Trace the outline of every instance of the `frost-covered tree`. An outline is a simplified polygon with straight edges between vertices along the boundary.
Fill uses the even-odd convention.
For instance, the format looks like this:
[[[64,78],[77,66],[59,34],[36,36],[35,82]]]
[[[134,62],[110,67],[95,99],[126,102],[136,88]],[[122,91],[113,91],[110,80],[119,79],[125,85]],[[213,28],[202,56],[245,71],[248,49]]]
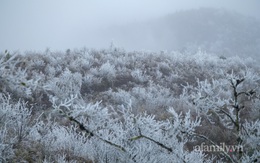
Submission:
[[[260,105],[259,100],[259,94],[260,78],[258,73],[248,68],[243,68],[241,71],[236,73],[233,70],[229,73],[225,73],[225,78],[216,80],[216,79],[202,81],[198,81],[196,87],[192,86],[186,86],[183,93],[190,97],[190,102],[192,102],[197,112],[205,118],[207,123],[213,125],[217,125],[226,130],[227,134],[231,139],[229,143],[237,147],[234,152],[227,153],[223,151],[224,155],[232,162],[252,162],[259,159],[260,149],[260,138],[259,117],[260,119],[259,109]],[[219,143],[204,135],[199,134],[193,135],[204,139],[213,145],[217,145]],[[249,113],[254,111],[255,115],[249,114]]]

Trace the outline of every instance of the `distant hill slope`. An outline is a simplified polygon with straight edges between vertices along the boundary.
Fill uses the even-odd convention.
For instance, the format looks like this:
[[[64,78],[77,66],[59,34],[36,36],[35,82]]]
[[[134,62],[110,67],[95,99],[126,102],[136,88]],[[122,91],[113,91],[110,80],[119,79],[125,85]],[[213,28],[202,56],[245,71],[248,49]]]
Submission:
[[[144,23],[135,23],[128,25],[109,29],[109,36],[123,46],[132,49],[163,50],[196,51],[199,47],[203,50],[220,55],[228,56],[233,55],[257,57],[259,58],[260,44],[260,22],[256,19],[221,9],[205,8],[195,9],[186,11],[182,11],[154,20]]]

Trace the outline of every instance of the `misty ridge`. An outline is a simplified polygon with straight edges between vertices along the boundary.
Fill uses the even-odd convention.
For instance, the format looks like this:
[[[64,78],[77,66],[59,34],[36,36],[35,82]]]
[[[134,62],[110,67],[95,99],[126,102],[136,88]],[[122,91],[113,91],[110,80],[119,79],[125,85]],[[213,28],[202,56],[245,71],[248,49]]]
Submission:
[[[143,22],[137,22],[119,26],[113,26],[100,32],[101,37],[108,42],[112,38],[119,45],[129,50],[145,49],[146,50],[159,51],[163,50],[172,51],[188,52],[193,53],[200,49],[210,53],[214,53],[218,55],[227,56],[232,56],[232,55],[256,57],[259,58],[260,44],[260,21],[252,17],[246,16],[233,12],[222,9],[208,8],[201,8],[199,9],[194,9],[181,11],[159,18]]]

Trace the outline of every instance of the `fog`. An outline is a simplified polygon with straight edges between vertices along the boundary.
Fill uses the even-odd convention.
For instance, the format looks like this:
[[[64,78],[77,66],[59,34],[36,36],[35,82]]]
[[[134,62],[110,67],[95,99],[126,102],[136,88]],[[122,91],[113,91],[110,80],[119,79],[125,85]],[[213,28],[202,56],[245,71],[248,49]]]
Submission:
[[[256,0],[251,0],[247,1],[241,0],[198,0],[194,1],[182,0],[111,0],[77,0],[73,1],[69,0],[41,0],[43,1],[27,0],[20,1],[14,0],[1,0],[0,5],[0,51],[7,49],[10,51],[18,50],[22,52],[28,50],[43,51],[47,48],[54,50],[62,50],[85,47],[90,48],[108,48],[112,40],[118,46],[130,50],[139,50],[143,49],[150,50],[175,50],[158,42],[149,40],[149,33],[145,37],[146,43],[141,44],[142,37],[135,38],[141,43],[136,44],[136,40],[128,36],[134,32],[130,29],[136,24],[144,24],[150,21],[160,20],[168,15],[178,12],[192,9],[207,8],[219,8],[238,13],[242,15],[254,17],[260,20],[260,1]],[[160,35],[160,28],[155,35]],[[139,32],[147,31],[145,28]],[[154,22],[149,25],[154,25]],[[124,33],[127,36],[124,38]],[[177,45],[178,40],[175,40]]]

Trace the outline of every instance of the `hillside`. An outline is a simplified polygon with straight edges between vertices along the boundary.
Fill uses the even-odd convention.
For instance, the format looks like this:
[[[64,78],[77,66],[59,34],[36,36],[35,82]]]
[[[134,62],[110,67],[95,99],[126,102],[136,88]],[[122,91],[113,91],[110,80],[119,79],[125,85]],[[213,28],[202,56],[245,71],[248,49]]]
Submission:
[[[243,162],[257,161],[260,154],[259,144],[254,142],[260,142],[259,118],[260,96],[260,68],[258,62],[252,59],[241,59],[237,57],[221,57],[201,51],[194,53],[175,52],[169,53],[164,52],[158,53],[139,51],[128,52],[122,49],[111,47],[110,49],[96,50],[83,49],[63,52],[52,52],[48,50],[40,54],[33,52],[29,52],[25,55],[5,53],[0,53],[0,158],[2,162],[61,162],[66,161],[73,162],[210,162],[217,160],[224,162],[235,162],[239,160]],[[232,152],[224,150],[215,152],[203,149],[197,149],[203,142],[205,146],[213,145],[217,147],[224,143],[235,147]]]
[[[248,56],[259,59],[260,43],[260,24],[259,20],[233,12],[222,9],[206,8],[202,8],[198,9],[188,10],[178,12],[170,15],[153,20],[147,21],[146,23],[142,22],[130,24],[123,26],[112,27],[103,34],[109,38],[112,38],[121,45],[130,49],[143,49],[157,51],[164,50],[173,51],[171,50],[190,52],[194,53],[200,48],[205,51],[216,54],[226,56],[238,55],[242,57],[244,56]]]

